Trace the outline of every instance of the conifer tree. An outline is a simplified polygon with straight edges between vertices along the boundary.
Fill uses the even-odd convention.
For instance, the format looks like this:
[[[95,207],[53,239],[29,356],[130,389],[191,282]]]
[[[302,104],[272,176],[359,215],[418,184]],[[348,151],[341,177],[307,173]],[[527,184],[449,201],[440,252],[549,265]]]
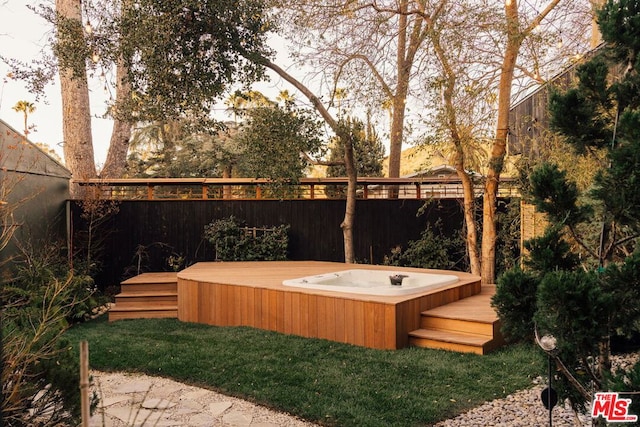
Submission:
[[[640,322],[640,250],[637,245],[640,228],[640,91],[640,60],[640,0],[609,0],[598,13],[598,21],[605,44],[590,60],[577,69],[577,86],[552,95],[550,105],[551,125],[579,155],[603,149],[607,155],[588,190],[581,192],[558,166],[544,163],[530,174],[531,196],[537,208],[546,213],[551,224],[545,235],[527,243],[530,254],[525,275],[509,274],[500,279],[493,302],[509,333],[517,332],[519,339],[531,338],[534,331],[518,329],[518,324],[535,325],[535,333],[554,336],[557,347],[548,353],[555,361],[558,371],[554,383],[561,397],[569,398],[574,408],[586,410],[596,391],[635,391],[640,389],[640,363],[630,370],[613,371],[611,364],[611,338],[638,335]],[[526,312],[518,302],[531,297],[536,299],[536,305],[527,305]],[[632,408],[631,413],[637,414],[640,407],[638,400],[638,408]]]

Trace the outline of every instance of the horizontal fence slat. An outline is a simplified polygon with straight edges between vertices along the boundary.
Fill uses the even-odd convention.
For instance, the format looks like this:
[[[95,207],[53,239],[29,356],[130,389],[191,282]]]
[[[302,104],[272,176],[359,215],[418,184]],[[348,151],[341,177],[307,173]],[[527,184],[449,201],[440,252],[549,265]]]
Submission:
[[[225,200],[276,200],[289,199],[293,200],[342,199],[346,198],[348,178],[302,178],[298,183],[281,185],[274,189],[271,181],[264,179],[234,178],[156,178],[152,179],[96,179],[76,181],[79,185],[92,188],[96,191],[96,197],[119,200],[183,200],[202,199]],[[461,182],[455,174],[441,176],[408,178],[362,177],[358,178],[357,197],[361,199],[375,199],[396,198],[407,199],[462,198],[464,193]],[[518,197],[518,190],[513,179],[502,177],[499,197]],[[483,187],[479,179],[475,189],[476,196],[481,195]]]

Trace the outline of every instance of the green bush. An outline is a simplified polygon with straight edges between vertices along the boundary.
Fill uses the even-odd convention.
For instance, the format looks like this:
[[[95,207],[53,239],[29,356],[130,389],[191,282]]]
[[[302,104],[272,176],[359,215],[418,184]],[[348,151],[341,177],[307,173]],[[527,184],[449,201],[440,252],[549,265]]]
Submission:
[[[496,290],[491,302],[501,320],[501,331],[507,341],[516,342],[532,342],[534,335],[534,323],[533,318],[536,311],[536,295],[540,279],[530,272],[515,268],[504,273],[497,281]]]
[[[91,316],[93,310],[107,301],[96,292],[93,279],[79,270],[80,262],[73,269],[64,255],[63,246],[53,243],[38,247],[25,243],[20,256],[14,259],[15,277],[0,284],[1,347],[4,365],[2,371],[2,416],[7,426],[56,425],[77,425],[80,413],[79,370],[78,356],[62,335],[72,323],[84,320]]]
[[[451,259],[455,259],[457,254],[462,251],[462,242],[458,239],[446,237],[442,234],[440,220],[432,227],[428,227],[422,232],[419,240],[410,241],[404,250],[399,246],[391,250],[391,254],[384,257],[383,265],[438,269],[451,269],[456,266],[456,262]]]
[[[16,274],[14,279],[4,284],[5,290],[10,291],[14,295],[21,295],[30,300],[32,304],[39,304],[43,289],[55,281],[67,282],[71,292],[66,294],[67,301],[62,301],[67,304],[69,308],[66,321],[75,322],[86,320],[92,315],[92,311],[109,301],[99,293],[92,277],[79,268],[72,270],[60,245],[53,243],[36,249],[23,250],[22,254],[15,260]],[[76,268],[83,263],[77,262]]]
[[[536,272],[543,274],[546,272],[558,270],[572,270],[579,265],[580,260],[578,255],[571,252],[571,248],[567,241],[562,238],[561,227],[557,226],[553,226],[548,228],[542,236],[531,239],[525,242],[525,247],[529,252],[529,257],[525,258],[525,266]]]
[[[62,334],[68,327],[67,319],[71,314],[74,298],[74,287],[71,280],[61,281],[54,279],[45,286],[39,286],[28,289],[4,286],[0,290],[0,316],[2,320],[1,331],[3,356],[2,383],[2,417],[7,426],[56,425],[77,425],[80,413],[79,366],[77,355]]]
[[[215,259],[221,261],[283,260],[287,259],[289,225],[282,225],[275,227],[266,227],[253,229],[249,228],[241,221],[232,216],[224,219],[216,220],[205,226],[204,238],[214,245],[215,253]]]

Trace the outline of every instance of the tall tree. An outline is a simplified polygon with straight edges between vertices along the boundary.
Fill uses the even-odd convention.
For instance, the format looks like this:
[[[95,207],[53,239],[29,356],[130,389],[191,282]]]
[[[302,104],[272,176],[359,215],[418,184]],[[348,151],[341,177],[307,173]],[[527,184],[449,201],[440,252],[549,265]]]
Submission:
[[[57,42],[53,49],[57,58],[62,98],[63,120],[64,156],[65,164],[73,174],[74,179],[86,179],[93,178],[97,175],[94,160],[89,94],[86,70],[86,61],[90,54],[86,46],[83,30],[81,0],[56,0],[56,16],[55,20],[57,37]],[[79,187],[71,186],[71,195],[79,195]]]
[[[351,131],[332,115],[316,94],[305,85],[286,71],[266,57],[256,59],[260,62],[259,63],[272,70],[303,94],[309,101],[327,124],[341,141],[344,148],[344,158],[343,160],[348,180],[346,199],[345,214],[341,226],[343,233],[344,254],[346,263],[355,263],[355,256],[353,240],[353,228],[355,219],[356,207],[357,170],[355,165],[354,144],[354,136]]]
[[[525,41],[560,2],[560,0],[550,0],[546,6],[529,21],[525,21],[526,17],[521,14],[519,0],[504,0],[504,32],[506,39],[503,47],[497,99],[495,134],[489,156],[483,196],[483,219],[481,257],[481,275],[483,283],[495,283],[497,224],[497,208],[496,204],[500,178],[504,167],[507,148],[507,140],[509,129],[509,114],[512,98],[512,91],[518,59],[522,46]]]
[[[426,42],[432,47],[437,64],[430,79],[424,82],[425,96],[437,108],[436,123],[432,132],[439,138],[444,138],[453,145],[451,159],[463,184],[467,245],[472,271],[482,276],[486,284],[495,281],[495,265],[497,230],[496,200],[500,177],[505,161],[509,111],[512,99],[512,90],[523,77],[542,83],[541,68],[550,59],[556,59],[551,53],[550,45],[556,45],[564,29],[566,39],[573,39],[573,33],[589,24],[576,1],[565,1],[563,8],[554,18],[565,18],[570,13],[583,18],[582,26],[554,22],[548,35],[542,37],[538,31],[545,18],[558,9],[559,0],[548,1],[541,7],[539,2],[519,2],[515,0],[505,0],[504,4],[491,1],[461,2],[444,1],[437,4],[443,9],[436,15],[427,14],[418,2],[413,2],[408,10],[395,10],[396,14],[417,14],[430,24]],[[479,167],[475,160],[480,141],[490,140],[489,158],[484,161],[482,169],[485,173],[481,248],[478,248],[477,226],[474,216],[475,205],[473,183],[467,171]],[[484,124],[491,121],[497,124],[492,132]],[[374,2],[376,10],[383,9]],[[519,57],[523,50],[525,58]]]
[[[440,89],[440,103],[434,103],[438,112],[436,123],[441,123],[441,130],[439,125],[434,126],[436,140],[445,140],[451,147],[450,161],[455,168],[463,189],[463,209],[466,233],[465,240],[470,267],[472,274],[481,275],[481,268],[478,238],[478,225],[475,217],[476,213],[475,184],[470,170],[480,170],[480,163],[471,161],[478,153],[476,141],[488,136],[481,124],[486,123],[490,117],[487,111],[487,101],[493,89],[491,71],[485,75],[486,81],[482,82],[471,77],[478,68],[479,53],[472,46],[477,45],[481,33],[470,30],[463,22],[477,22],[480,18],[469,5],[457,4],[448,9],[447,13],[435,22],[433,30],[428,35],[440,67],[436,88]]]
[[[405,130],[405,118],[409,101],[416,104],[421,98],[419,93],[412,93],[412,88],[416,88],[417,78],[424,75],[429,58],[425,42],[433,22],[443,11],[446,0],[433,2],[406,0],[400,0],[389,5],[376,2],[338,2],[329,1],[306,1],[281,4],[289,32],[289,39],[300,48],[297,56],[304,65],[311,65],[316,73],[323,73],[328,81],[335,85],[349,85],[350,93],[363,105],[373,108],[388,103],[391,120],[390,129],[389,177],[398,177],[400,172],[400,162]]]

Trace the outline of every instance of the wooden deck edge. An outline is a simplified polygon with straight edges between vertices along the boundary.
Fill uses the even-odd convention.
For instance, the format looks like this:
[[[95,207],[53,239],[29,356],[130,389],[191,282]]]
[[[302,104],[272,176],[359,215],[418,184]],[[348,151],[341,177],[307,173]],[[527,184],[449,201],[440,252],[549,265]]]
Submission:
[[[470,317],[473,315],[467,315],[465,318],[461,315],[448,315],[444,313],[433,314],[428,310],[421,313],[422,316],[426,317],[430,317],[436,319],[448,320],[453,321],[471,323],[475,323],[487,325],[493,325],[500,321],[498,317],[494,318],[496,319],[477,318]]]
[[[492,337],[458,333],[432,334],[435,331],[419,330],[410,333],[410,345],[418,347],[472,353],[483,355],[498,349],[504,345],[504,341],[499,338]]]
[[[138,306],[134,306],[118,307],[117,305],[113,304],[109,310],[109,313],[114,312],[131,312],[154,311],[176,311],[176,314],[178,309],[177,305],[151,305],[147,304]]]
[[[177,272],[145,272],[125,280],[120,283],[121,285],[150,284],[158,284],[177,283]]]
[[[129,298],[152,297],[177,297],[178,293],[176,289],[175,293],[174,291],[130,291],[122,292],[114,296],[117,298]]]
[[[475,334],[459,332],[445,331],[441,331],[429,329],[419,329],[414,331],[410,332],[409,336],[420,339],[432,339],[445,342],[473,345],[483,345],[488,342],[493,340],[493,337],[486,335]]]

